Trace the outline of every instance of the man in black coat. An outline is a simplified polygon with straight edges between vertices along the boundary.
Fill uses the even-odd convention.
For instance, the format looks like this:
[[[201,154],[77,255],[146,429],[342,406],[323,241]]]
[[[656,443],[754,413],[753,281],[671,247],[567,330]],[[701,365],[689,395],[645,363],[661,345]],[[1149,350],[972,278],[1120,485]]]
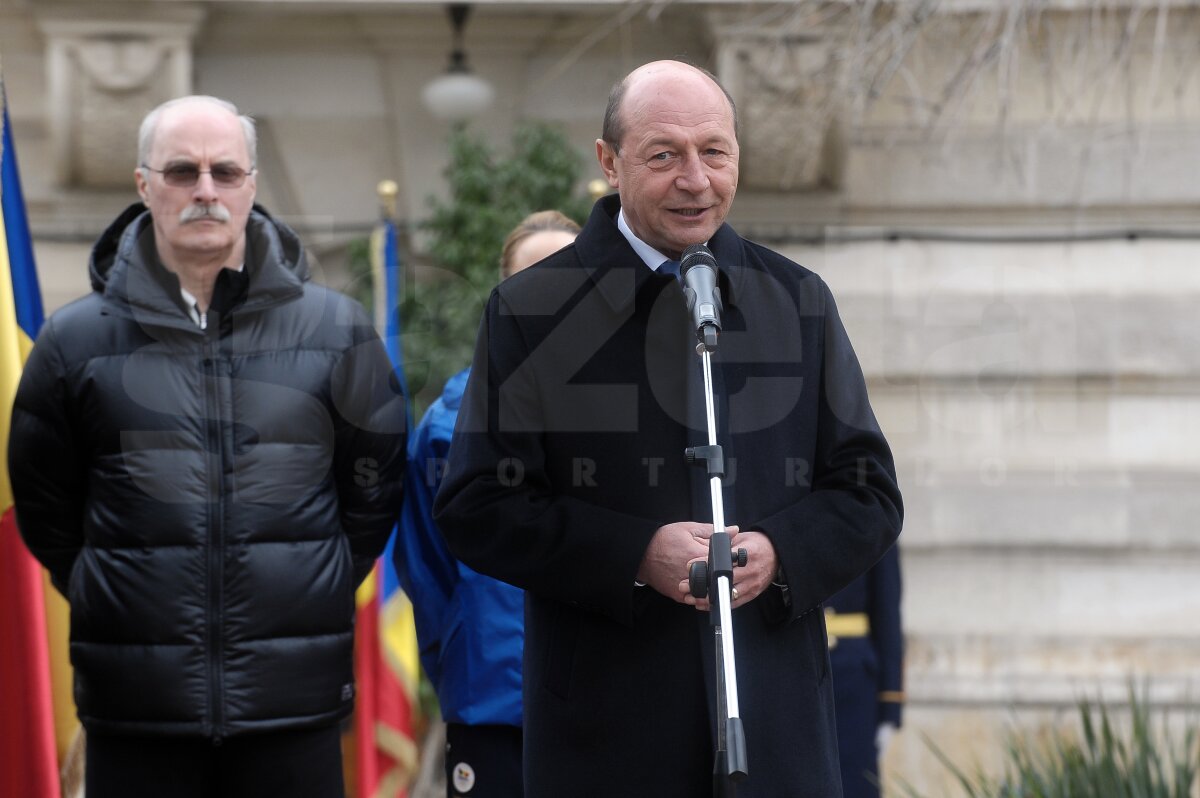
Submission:
[[[310,282],[306,254],[294,232],[256,205],[254,124],[224,100],[193,96],[169,102],[148,114],[141,128],[136,184],[142,201],[123,212],[96,244],[90,265],[93,293],[56,312],[45,324],[24,370],[13,411],[9,459],[18,526],[26,543],[70,602],[76,706],[87,733],[86,791],[89,798],[302,796],[337,798],[343,794],[339,723],[353,709],[354,592],[385,544],[399,512],[406,437],[404,404],[381,342],[358,303]]]
[[[489,299],[436,513],[454,553],[472,567],[526,589],[525,710],[527,796],[641,796],[693,798],[712,793],[715,710],[713,634],[702,602],[687,592],[688,563],[706,557],[712,517],[707,474],[684,461],[684,448],[708,442],[696,338],[678,281],[658,270],[692,244],[706,241],[720,267],[723,331],[713,364],[719,441],[725,452],[724,506],[734,547],[748,550],[748,565],[734,570],[734,634],[740,704],[748,751],[749,777],[738,785],[739,797],[826,798],[840,794],[833,698],[821,602],[870,566],[897,539],[902,515],[892,458],[868,403],[862,374],[826,286],[815,274],[737,235],[724,221],[736,191],[739,156],[733,102],[709,74],[680,62],[653,62],[634,71],[612,93],[597,154],[609,182],[620,194],[600,200],[575,244],[498,286]]]

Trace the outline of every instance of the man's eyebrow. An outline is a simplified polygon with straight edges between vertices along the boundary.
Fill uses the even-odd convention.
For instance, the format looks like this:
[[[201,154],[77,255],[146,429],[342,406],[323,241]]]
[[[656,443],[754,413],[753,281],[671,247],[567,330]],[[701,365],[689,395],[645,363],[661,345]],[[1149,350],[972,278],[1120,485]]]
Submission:
[[[178,156],[166,158],[165,165],[184,165],[197,166],[199,161],[189,156]],[[222,157],[210,161],[210,165],[238,165],[238,159],[231,157]]]
[[[644,141],[641,146],[648,148],[666,147],[673,148],[679,145],[676,140],[666,136],[658,136]]]
[[[682,142],[678,139],[663,135],[645,140],[640,146],[644,148],[655,148],[660,147],[675,148],[686,147],[689,142]],[[709,136],[696,140],[697,147],[703,149],[714,145],[719,145],[725,148],[732,146],[734,139],[723,133],[714,133]]]
[[[734,138],[725,133],[714,131],[711,135],[699,140],[702,145],[720,144],[724,146],[729,146],[733,144],[735,140]]]

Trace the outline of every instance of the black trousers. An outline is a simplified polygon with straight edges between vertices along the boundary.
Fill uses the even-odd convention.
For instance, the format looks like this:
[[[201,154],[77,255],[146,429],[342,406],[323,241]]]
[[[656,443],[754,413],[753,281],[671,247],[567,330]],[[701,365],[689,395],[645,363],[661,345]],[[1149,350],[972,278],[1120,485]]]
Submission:
[[[446,768],[448,798],[476,798],[523,798],[522,760],[522,730],[518,727],[506,725],[468,725],[451,723],[447,725]]]
[[[207,738],[181,738],[119,735],[89,732],[87,738],[85,782],[87,798],[344,798],[340,729],[335,725],[318,729],[261,733],[227,738],[217,744]]]

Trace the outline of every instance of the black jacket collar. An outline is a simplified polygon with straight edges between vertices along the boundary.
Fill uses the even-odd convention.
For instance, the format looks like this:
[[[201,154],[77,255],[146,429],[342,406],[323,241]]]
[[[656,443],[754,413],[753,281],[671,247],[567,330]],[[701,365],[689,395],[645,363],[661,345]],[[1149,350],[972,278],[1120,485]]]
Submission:
[[[163,279],[164,268],[158,262],[151,214],[140,203],[128,207],[104,232],[93,247],[89,270],[93,290],[102,294],[114,306],[135,312],[139,318],[180,326],[191,323],[178,297],[177,280]],[[248,219],[244,275],[238,275],[233,287],[236,304],[248,310],[274,305],[300,295],[310,275],[305,252],[296,233],[256,203]]]
[[[612,194],[597,201],[588,220],[576,241],[575,247],[583,267],[588,272],[598,291],[613,309],[619,311],[626,309],[633,303],[638,290],[645,281],[654,277],[617,227],[617,215],[620,208],[619,195]],[[728,306],[736,306],[738,291],[746,270],[744,242],[728,224],[723,224],[707,243],[718,264],[722,302]]]

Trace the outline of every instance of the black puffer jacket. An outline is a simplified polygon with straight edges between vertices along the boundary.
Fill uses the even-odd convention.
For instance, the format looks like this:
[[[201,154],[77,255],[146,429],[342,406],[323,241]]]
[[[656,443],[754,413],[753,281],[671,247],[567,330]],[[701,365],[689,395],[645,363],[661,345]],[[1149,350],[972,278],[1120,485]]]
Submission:
[[[295,233],[257,207],[250,217],[241,300],[222,318],[212,312],[202,332],[155,274],[153,227],[148,213],[134,205],[113,224],[96,245],[90,266],[94,293],[61,309],[45,324],[23,373],[14,408],[9,457],[19,527],[29,547],[69,598],[76,704],[87,729],[222,737],[249,732],[330,724],[350,712],[353,702],[354,590],[384,546],[399,511],[405,446],[405,409],[381,342],[358,303],[308,281],[306,257]]]

